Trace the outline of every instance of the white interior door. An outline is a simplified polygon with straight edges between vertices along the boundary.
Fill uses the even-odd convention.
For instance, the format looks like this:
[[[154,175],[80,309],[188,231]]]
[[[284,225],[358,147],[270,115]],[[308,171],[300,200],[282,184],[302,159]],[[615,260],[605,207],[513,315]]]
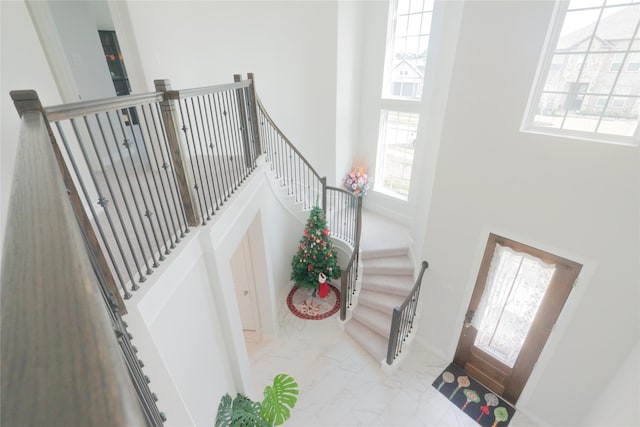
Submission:
[[[243,237],[231,259],[231,265],[233,277],[243,329],[244,331],[260,332],[260,326],[255,288],[255,278],[249,238],[248,234]]]

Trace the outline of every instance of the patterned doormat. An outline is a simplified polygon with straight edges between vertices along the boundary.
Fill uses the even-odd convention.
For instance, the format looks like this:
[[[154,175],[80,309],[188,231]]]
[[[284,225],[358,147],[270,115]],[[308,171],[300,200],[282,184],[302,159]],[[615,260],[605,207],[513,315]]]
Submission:
[[[337,288],[329,284],[329,292],[323,299],[318,296],[312,296],[313,291],[306,288],[295,286],[293,287],[287,297],[287,305],[293,314],[300,318],[310,320],[321,320],[329,317],[339,311],[340,307],[340,294]]]
[[[431,384],[454,404],[470,417],[482,426],[491,427],[506,427],[509,423],[515,413],[515,409],[509,404],[468,375],[463,369],[451,363],[437,379]]]

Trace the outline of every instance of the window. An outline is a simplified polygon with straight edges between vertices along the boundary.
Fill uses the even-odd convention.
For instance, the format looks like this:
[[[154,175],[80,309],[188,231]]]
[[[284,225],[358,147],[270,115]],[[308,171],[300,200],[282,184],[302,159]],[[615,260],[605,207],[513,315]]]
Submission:
[[[526,131],[607,142],[638,145],[639,138],[640,96],[640,30],[640,0],[571,0],[558,2],[555,18],[547,46],[539,67],[538,75],[521,128]]]
[[[419,106],[422,98],[433,9],[433,0],[392,0],[390,4],[384,77],[383,81],[381,101],[380,125],[378,137],[378,150],[374,190],[406,201],[409,193],[415,145],[419,120]]]

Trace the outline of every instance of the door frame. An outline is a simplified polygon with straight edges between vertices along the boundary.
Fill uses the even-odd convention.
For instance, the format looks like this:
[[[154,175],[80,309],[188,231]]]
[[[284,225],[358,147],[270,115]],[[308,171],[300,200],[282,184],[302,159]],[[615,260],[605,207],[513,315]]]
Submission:
[[[450,339],[447,353],[441,355],[446,359],[452,360],[456,352],[461,330],[469,304],[474,290],[477,277],[481,267],[489,235],[494,234],[505,236],[521,243],[574,261],[582,265],[582,269],[567,300],[541,353],[517,402],[517,408],[527,408],[536,391],[536,387],[543,378],[546,370],[552,363],[552,356],[561,345],[563,337],[567,330],[571,320],[576,313],[581,300],[584,296],[590,284],[598,263],[594,260],[572,250],[549,243],[550,239],[545,242],[535,239],[530,236],[517,233],[507,228],[488,224],[483,224],[480,228],[473,253],[470,257],[473,261],[470,265],[467,276],[465,289],[461,297],[456,320],[452,325]],[[446,354],[450,355],[447,359]]]

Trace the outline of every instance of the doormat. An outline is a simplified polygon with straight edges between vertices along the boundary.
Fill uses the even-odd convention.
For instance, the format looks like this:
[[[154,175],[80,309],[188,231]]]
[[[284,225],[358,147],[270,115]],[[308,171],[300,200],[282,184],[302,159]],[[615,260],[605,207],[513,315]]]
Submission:
[[[515,408],[468,375],[463,369],[451,363],[433,383],[432,385],[454,404],[470,417],[476,421],[479,425],[489,427],[506,427],[509,423],[515,413]]]
[[[313,292],[311,289],[295,286],[291,290],[287,297],[287,305],[293,314],[300,318],[308,320],[321,320],[329,317],[339,311],[340,307],[340,294],[337,288],[329,284],[329,292],[323,299],[318,296],[312,296]]]

